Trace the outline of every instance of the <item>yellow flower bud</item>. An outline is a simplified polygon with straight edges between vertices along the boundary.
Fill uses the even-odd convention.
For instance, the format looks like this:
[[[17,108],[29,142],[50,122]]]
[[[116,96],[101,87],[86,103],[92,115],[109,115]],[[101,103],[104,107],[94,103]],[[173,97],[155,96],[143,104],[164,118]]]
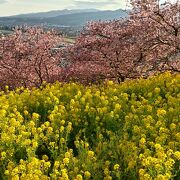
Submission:
[[[106,176],[110,174],[108,173],[110,173],[108,168],[105,168],[104,171],[104,173]]]
[[[71,154],[68,152],[66,152],[65,155],[66,158],[70,158]]]
[[[65,143],[65,139],[63,138],[61,138],[60,141],[61,144]]]
[[[176,129],[176,124],[172,123],[170,125],[170,129],[172,130]]]
[[[6,152],[2,151],[4,152],[1,152],[1,158],[2,160],[6,158]]]
[[[140,144],[142,144],[142,145],[146,143],[146,139],[145,138],[141,138],[140,140]]]
[[[94,152],[92,151],[88,151],[88,155],[90,158],[94,157]]]
[[[32,119],[36,121],[37,120],[39,119],[40,115],[36,113],[33,113],[32,115]]]
[[[155,93],[158,94],[159,94],[161,90],[159,89],[161,88],[156,87],[154,90]]]
[[[63,125],[65,124],[65,120],[61,120],[60,124]]]
[[[4,174],[8,176],[10,174],[9,170],[5,170]]]
[[[166,111],[163,109],[158,109],[157,111],[157,115],[158,117],[166,115]]]
[[[108,81],[108,85],[113,85],[115,83],[112,81]]]
[[[89,171],[85,171],[84,176],[88,178],[92,175],[91,174]]]
[[[116,105],[115,103],[115,109],[116,111],[121,109],[121,105],[117,103]]]
[[[69,164],[69,158],[64,158],[63,161],[64,164]]]
[[[49,157],[47,155],[43,155],[42,158],[43,160],[48,161]]]
[[[175,151],[177,152],[174,152],[174,155],[177,160],[180,160],[180,152],[179,151]]]
[[[32,144],[32,145],[33,148],[37,148],[38,146],[38,142],[37,141],[33,141]]]
[[[83,180],[83,179],[82,175],[78,174],[76,177],[77,180]]]
[[[55,169],[57,169],[58,168],[60,164],[59,161],[55,161],[54,164]]]
[[[144,169],[140,169],[139,172],[140,177],[141,176],[145,174],[145,170]]]
[[[118,170],[120,166],[118,165],[120,164],[115,164],[114,166],[114,170]]]
[[[60,132],[63,132],[64,130],[64,126],[61,126],[60,128]]]

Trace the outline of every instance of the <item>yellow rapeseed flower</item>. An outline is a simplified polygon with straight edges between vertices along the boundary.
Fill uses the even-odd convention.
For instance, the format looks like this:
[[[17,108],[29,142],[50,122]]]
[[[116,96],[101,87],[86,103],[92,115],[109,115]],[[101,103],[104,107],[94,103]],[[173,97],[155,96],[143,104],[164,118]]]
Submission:
[[[108,81],[107,84],[111,86],[115,83],[112,81]]]
[[[146,139],[145,138],[141,138],[140,140],[140,144],[145,144],[146,143]]]
[[[85,177],[90,178],[91,177],[91,173],[89,171],[85,171],[84,174]]]
[[[166,111],[163,109],[158,109],[157,111],[157,115],[158,117],[166,115]]]
[[[94,157],[94,152],[92,151],[88,151],[88,155],[91,159],[92,158]]]
[[[65,155],[66,158],[70,158],[71,156],[72,155],[68,152],[66,152]]]
[[[63,138],[61,138],[60,141],[61,144],[65,143],[65,139]]]
[[[83,179],[82,175],[78,174],[76,177],[77,180],[83,180]]]
[[[33,113],[32,115],[32,119],[35,121],[39,119],[40,115],[36,113]]]
[[[4,174],[7,176],[10,174],[9,170],[5,170]]]
[[[33,141],[32,144],[32,145],[33,148],[37,148],[38,146],[38,142],[37,141]]]
[[[175,151],[174,154],[175,158],[178,160],[180,160],[180,151]]]
[[[118,170],[120,166],[118,165],[120,164],[115,164],[114,166],[114,170]]]
[[[2,153],[1,151],[1,158],[2,160],[5,159],[7,154],[5,154],[7,153],[3,151]]]
[[[160,93],[161,89],[158,87],[157,86],[154,90],[155,93],[158,94]]]
[[[65,124],[65,120],[61,120],[60,124],[63,126]]]
[[[69,164],[69,157],[68,159],[67,157],[63,159],[63,163],[65,164]]]
[[[117,111],[121,109],[121,105],[118,103],[116,103],[115,106],[115,111]]]
[[[48,161],[49,157],[47,155],[43,155],[42,158],[43,160]]]

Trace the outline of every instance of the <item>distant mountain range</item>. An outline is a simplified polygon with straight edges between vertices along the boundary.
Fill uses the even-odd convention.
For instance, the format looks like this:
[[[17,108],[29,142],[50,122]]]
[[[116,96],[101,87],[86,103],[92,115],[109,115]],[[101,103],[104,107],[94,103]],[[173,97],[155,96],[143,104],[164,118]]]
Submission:
[[[54,17],[62,15],[65,15],[78,13],[82,13],[87,12],[85,13],[92,12],[97,12],[100,10],[94,9],[75,9],[71,10],[67,9],[62,9],[64,10],[56,10],[45,12],[32,13],[26,14],[22,14],[11,16],[9,17],[29,18],[45,18]]]
[[[23,14],[12,16],[4,17],[0,17],[0,26],[12,26],[25,24],[30,25],[38,25],[43,24],[47,26],[57,26],[61,27],[65,26],[69,27],[76,26],[82,26],[84,25],[89,21],[108,20],[119,19],[123,17],[126,17],[128,12],[124,10],[120,9],[113,11],[108,10],[104,11],[102,11],[95,9],[79,9],[71,10],[66,9],[62,10],[59,10],[46,12]]]

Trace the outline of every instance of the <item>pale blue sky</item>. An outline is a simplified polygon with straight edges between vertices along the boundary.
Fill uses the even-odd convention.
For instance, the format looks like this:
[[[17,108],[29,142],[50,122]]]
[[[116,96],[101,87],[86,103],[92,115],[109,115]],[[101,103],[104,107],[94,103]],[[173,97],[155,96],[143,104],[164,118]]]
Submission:
[[[113,10],[121,8],[125,9],[126,5],[126,0],[0,0],[0,16],[5,16],[18,14],[25,13],[36,12],[40,12],[54,10],[59,10],[67,8],[68,9],[82,9],[87,8],[85,9],[95,8],[103,10]]]

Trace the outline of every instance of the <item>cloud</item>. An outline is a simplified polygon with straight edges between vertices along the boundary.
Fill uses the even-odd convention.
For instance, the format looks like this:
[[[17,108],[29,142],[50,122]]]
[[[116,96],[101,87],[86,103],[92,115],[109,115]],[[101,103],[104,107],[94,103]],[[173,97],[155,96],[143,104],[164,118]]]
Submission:
[[[100,9],[106,7],[111,7],[109,6],[113,7],[112,6],[116,7],[120,7],[121,2],[120,4],[119,0],[98,0],[98,2],[94,0],[89,1],[85,0],[75,0],[74,2],[75,8],[96,8]]]
[[[7,0],[0,0],[0,4],[2,4],[8,2]]]
[[[0,16],[5,16],[18,14],[25,13],[38,12],[54,10],[69,9],[92,9],[109,10],[113,10],[123,8],[121,9],[126,8],[126,3],[124,3],[128,0],[0,0]]]
[[[80,6],[87,6],[85,7],[92,6],[98,6],[96,7],[101,6],[112,4],[118,4],[114,1],[97,1],[99,2],[95,1],[88,1],[76,0],[78,1],[74,1],[74,2],[77,7]]]

